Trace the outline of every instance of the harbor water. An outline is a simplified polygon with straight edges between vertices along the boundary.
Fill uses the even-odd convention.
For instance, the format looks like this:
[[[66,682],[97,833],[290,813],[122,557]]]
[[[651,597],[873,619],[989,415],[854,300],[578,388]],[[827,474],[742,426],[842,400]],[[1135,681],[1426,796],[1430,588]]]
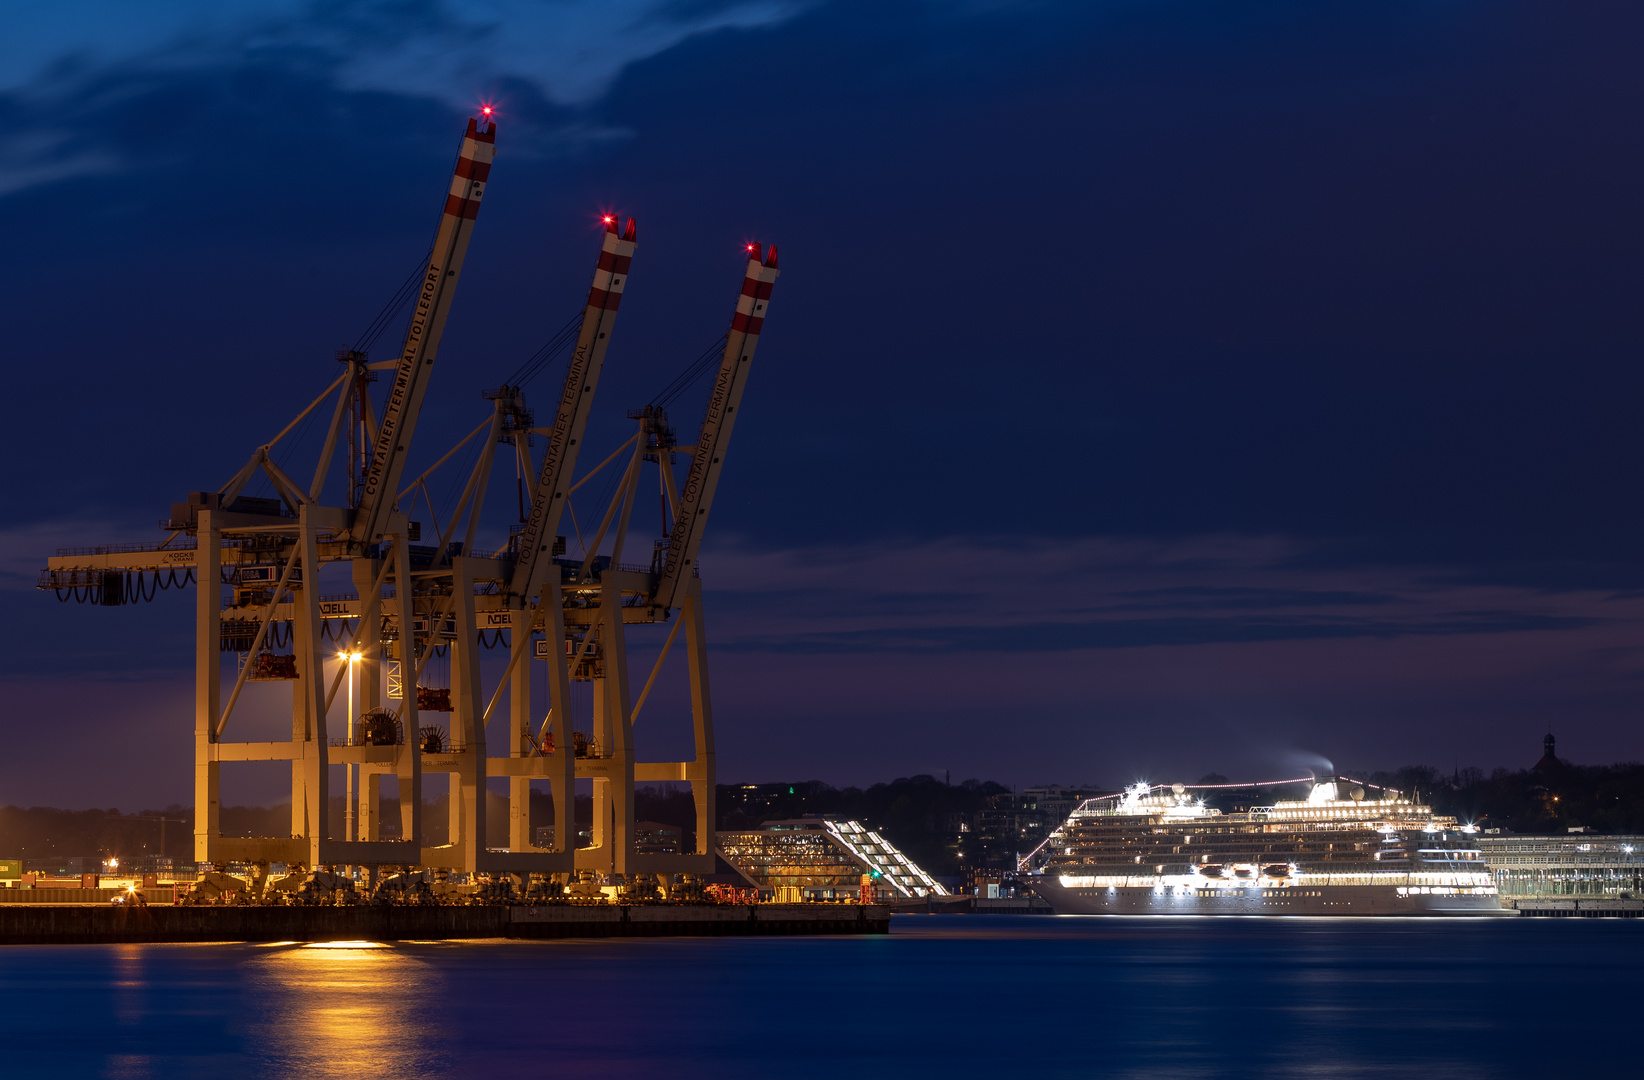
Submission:
[[[695,938],[314,945],[93,945],[0,947],[0,1038],[7,1075],[122,1078],[261,1077],[834,1077],[867,1067],[897,1076],[1024,1075],[1034,1077],[1536,1077],[1633,1074],[1644,955],[1644,920],[1388,920],[896,915],[889,936]]]

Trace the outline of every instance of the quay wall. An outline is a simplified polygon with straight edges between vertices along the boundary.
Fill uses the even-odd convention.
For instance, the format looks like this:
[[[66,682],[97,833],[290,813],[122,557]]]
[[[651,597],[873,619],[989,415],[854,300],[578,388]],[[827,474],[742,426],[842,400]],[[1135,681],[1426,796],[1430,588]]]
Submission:
[[[519,939],[665,936],[793,935],[889,933],[889,912],[880,907],[847,905],[633,905],[267,907],[249,906],[134,907],[0,904],[0,944],[267,942],[277,941]]]
[[[1644,899],[1600,898],[1583,898],[1579,899],[1521,899],[1511,902],[1521,916],[1559,918],[1644,918]]]

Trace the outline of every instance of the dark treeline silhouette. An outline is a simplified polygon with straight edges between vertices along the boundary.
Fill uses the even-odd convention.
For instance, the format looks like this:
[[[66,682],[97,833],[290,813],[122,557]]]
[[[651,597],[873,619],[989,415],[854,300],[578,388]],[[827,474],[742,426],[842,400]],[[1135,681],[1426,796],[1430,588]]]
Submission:
[[[1499,767],[1488,775],[1474,767],[1444,771],[1428,766],[1407,766],[1396,771],[1372,773],[1369,780],[1418,795],[1437,811],[1486,828],[1498,828],[1517,833],[1561,833],[1577,827],[1603,833],[1644,833],[1644,763],[1626,763],[1603,766],[1584,766],[1545,757],[1536,767],[1514,771]]]
[[[1520,833],[1564,833],[1575,827],[1605,833],[1644,832],[1644,763],[1580,766],[1557,758],[1549,752],[1534,767],[1523,770],[1462,768],[1446,772],[1429,765],[1358,775],[1370,783],[1399,789],[1464,822]],[[968,780],[952,785],[928,775],[860,787],[837,788],[817,780],[745,785],[720,785],[717,793],[718,829],[752,828],[766,821],[823,813],[857,819],[878,830],[920,864],[940,874],[995,861],[1009,852],[970,851],[972,840],[955,834],[954,821],[980,822],[984,813],[1001,811],[1011,789],[991,781]],[[132,857],[161,853],[178,862],[192,861],[192,808],[175,805],[126,815],[112,809],[0,808],[0,858],[40,859],[65,856]],[[688,785],[643,785],[636,789],[636,818],[680,827],[686,850],[694,850],[697,812]],[[282,836],[290,833],[290,806],[222,808],[221,829],[227,836]],[[446,796],[443,792],[426,802],[424,844],[439,845],[448,838]],[[496,848],[508,844],[507,800],[493,793],[488,800],[487,844]],[[532,828],[553,824],[552,802],[544,792],[532,792]],[[575,804],[578,830],[586,832],[592,819],[592,797],[580,794]],[[333,798],[330,815],[331,835],[343,834],[343,799]],[[383,822],[399,822],[398,800],[387,797],[380,805]],[[163,852],[159,818],[166,818]],[[1222,781],[1214,773],[1201,782]]]
[[[68,810],[40,807],[0,806],[0,857],[31,860],[61,857],[110,857],[130,858],[162,854],[180,862],[189,860],[193,847],[193,808],[172,804],[161,810],[143,810],[126,815],[115,809]],[[226,835],[283,835],[289,833],[289,807],[270,808],[234,806],[221,808],[221,826]]]
[[[838,789],[819,781],[754,785],[720,785],[718,791],[718,828],[755,826],[766,820],[824,813],[862,819],[883,831],[914,858],[942,863],[942,841],[936,827],[941,814],[957,811],[974,812],[991,796],[1009,792],[1002,784],[973,781],[951,786],[926,775],[868,787]],[[0,858],[45,859],[65,856],[132,857],[161,854],[179,863],[193,861],[192,808],[174,804],[163,809],[124,814],[115,809],[0,808]],[[697,810],[688,785],[639,785],[635,798],[636,819],[680,827],[686,850],[694,850]],[[289,803],[269,807],[223,806],[220,829],[225,836],[283,836],[291,834]],[[424,802],[425,845],[445,844],[448,834],[448,796],[444,792]],[[500,847],[508,843],[507,799],[492,792],[487,805],[487,844]],[[553,803],[546,793],[532,791],[532,829],[553,825]],[[587,831],[593,815],[591,795],[580,795],[575,802],[578,831]],[[328,823],[332,836],[343,835],[344,800],[332,798]],[[398,824],[398,799],[384,798],[380,806],[381,820]],[[160,817],[166,818],[164,850],[160,845]]]
[[[1011,795],[1010,788],[996,782],[971,779],[952,785],[927,774],[864,787],[835,788],[821,781],[719,786],[717,826],[721,829],[749,828],[764,822],[820,813],[858,820],[876,830],[929,872],[948,875],[961,873],[965,867],[983,865],[1013,856],[1022,843],[1000,838],[1000,851],[984,850],[978,833],[957,834],[951,823],[959,818],[969,822],[995,806],[998,797]]]
[[[154,855],[169,857],[178,864],[193,860],[193,807],[172,804],[163,809],[123,814],[117,809],[66,810],[46,807],[0,807],[0,857],[33,860],[67,857],[132,858]],[[685,832],[686,844],[694,843],[696,827],[694,803],[688,791],[646,786],[636,790],[637,819],[679,825]],[[226,837],[291,835],[291,815],[289,802],[269,807],[227,806],[220,809],[220,829]],[[448,794],[442,793],[425,802],[424,843],[433,846],[448,842]],[[487,808],[487,845],[507,846],[509,826],[507,799],[491,792]],[[554,824],[553,800],[544,792],[532,792],[532,828]],[[332,836],[344,835],[344,798],[330,799],[329,826]],[[576,820],[584,831],[592,820],[592,797],[584,794],[576,800]],[[380,804],[381,821],[397,825],[400,817],[397,798],[384,798]]]

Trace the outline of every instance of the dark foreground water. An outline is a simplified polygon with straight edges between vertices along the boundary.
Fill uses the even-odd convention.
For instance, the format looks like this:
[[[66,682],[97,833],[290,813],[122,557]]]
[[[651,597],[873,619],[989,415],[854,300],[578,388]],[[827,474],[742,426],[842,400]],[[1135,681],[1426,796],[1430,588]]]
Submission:
[[[1644,921],[1522,920],[1476,921],[1002,917],[896,916],[890,937],[431,943],[365,948],[229,945],[0,947],[0,1076],[188,1078],[334,1077],[839,1077],[872,1066],[887,1076],[1166,1077],[1546,1077],[1640,1075],[1644,961]]]

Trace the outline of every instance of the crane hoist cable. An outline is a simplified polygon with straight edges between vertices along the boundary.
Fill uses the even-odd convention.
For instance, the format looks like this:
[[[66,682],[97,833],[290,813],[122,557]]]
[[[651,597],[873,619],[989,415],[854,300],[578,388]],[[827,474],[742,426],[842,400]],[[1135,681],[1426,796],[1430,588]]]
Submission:
[[[693,385],[720,360],[729,334],[721,334],[695,359],[691,362],[650,401],[650,405],[666,409],[674,399]]]
[[[503,384],[508,386],[521,387],[534,378],[560,354],[566,350],[577,340],[586,310],[580,307],[571,318],[542,346],[527,359]]]
[[[390,299],[356,340],[351,350],[368,354],[388,326],[416,292],[433,252],[431,247],[428,253],[419,259],[403,282],[398,286]]]

